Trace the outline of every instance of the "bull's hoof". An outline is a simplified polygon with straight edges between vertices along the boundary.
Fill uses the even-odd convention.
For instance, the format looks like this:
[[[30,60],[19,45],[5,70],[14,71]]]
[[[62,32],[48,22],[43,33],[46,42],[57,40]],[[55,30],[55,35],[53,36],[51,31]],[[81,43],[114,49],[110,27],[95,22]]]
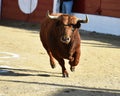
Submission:
[[[63,74],[63,78],[68,78],[69,76],[69,74]]]
[[[73,72],[75,71],[75,66],[71,66],[70,70]]]
[[[54,62],[50,62],[51,67],[53,70],[56,66]]]
[[[50,59],[50,64],[52,69],[54,69],[56,66],[55,62],[53,61],[55,60]]]
[[[54,65],[52,64],[51,63],[51,68],[54,69],[56,67],[54,63]]]
[[[62,73],[64,78],[69,77],[69,75],[67,71],[66,70]]]

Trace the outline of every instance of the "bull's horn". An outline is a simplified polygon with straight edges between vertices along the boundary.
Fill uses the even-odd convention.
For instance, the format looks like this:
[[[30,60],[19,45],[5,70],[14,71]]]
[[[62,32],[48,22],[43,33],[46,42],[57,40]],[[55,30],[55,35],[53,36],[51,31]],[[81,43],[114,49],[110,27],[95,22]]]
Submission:
[[[54,16],[49,14],[49,9],[47,12],[47,17],[49,17],[51,19],[56,19],[60,16]]]
[[[87,19],[83,20],[78,19],[79,22],[82,23],[88,23],[89,21],[88,16],[86,14],[86,18]]]

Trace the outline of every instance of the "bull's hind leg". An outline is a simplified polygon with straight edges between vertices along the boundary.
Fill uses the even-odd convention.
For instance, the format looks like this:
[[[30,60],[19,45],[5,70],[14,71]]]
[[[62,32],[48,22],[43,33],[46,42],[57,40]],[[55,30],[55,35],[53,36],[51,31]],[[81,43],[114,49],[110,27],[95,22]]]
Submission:
[[[54,58],[51,52],[49,51],[48,50],[48,54],[50,58],[50,64],[52,68],[55,68],[55,63]]]

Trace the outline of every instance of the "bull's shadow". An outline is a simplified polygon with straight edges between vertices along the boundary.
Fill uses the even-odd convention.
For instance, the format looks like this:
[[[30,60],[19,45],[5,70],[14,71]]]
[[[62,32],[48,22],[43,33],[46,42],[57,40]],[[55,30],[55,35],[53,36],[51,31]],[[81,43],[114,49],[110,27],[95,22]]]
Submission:
[[[85,87],[80,86],[68,85],[58,84],[54,83],[40,82],[33,82],[35,81],[31,82],[27,81],[13,80],[6,80],[0,79],[0,81],[5,82],[17,83],[32,84],[44,86],[48,86],[46,87],[52,86],[56,88],[57,89],[58,87],[59,91],[56,91],[56,94],[54,90],[54,93],[50,93],[53,95],[51,96],[120,96],[120,90],[118,89],[119,90],[115,89],[109,89],[99,88]]]
[[[35,76],[48,77],[62,77],[58,75],[62,73],[57,73],[44,71],[36,70],[26,69],[22,69],[8,68],[0,68],[0,76]]]
[[[54,94],[53,96],[120,96],[120,95],[119,91],[117,94],[117,92],[113,92],[112,90],[112,92],[108,90],[109,91],[105,90],[102,91],[98,89],[97,90],[89,89],[83,89],[85,88],[77,89],[70,88],[66,88],[64,89],[59,92]]]
[[[94,47],[98,47],[111,48],[120,48],[120,41],[119,43],[120,39],[120,36],[111,35],[98,33],[94,32],[90,32],[85,30],[80,30],[81,39],[85,41],[82,41],[82,44],[86,45],[90,44]],[[95,43],[91,43],[84,40],[92,40],[101,42],[102,44]]]
[[[0,23],[1,26],[4,26],[9,27],[22,29],[29,30],[34,33],[38,33],[40,29],[40,23],[33,23],[20,21],[10,20],[1,20]]]

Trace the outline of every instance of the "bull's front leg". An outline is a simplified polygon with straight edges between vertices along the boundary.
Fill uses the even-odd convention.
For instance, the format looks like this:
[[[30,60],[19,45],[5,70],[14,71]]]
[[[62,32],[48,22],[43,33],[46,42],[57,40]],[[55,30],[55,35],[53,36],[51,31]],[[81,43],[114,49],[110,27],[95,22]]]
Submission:
[[[55,63],[54,58],[51,52],[47,50],[47,52],[50,58],[50,64],[52,68],[55,68]]]
[[[75,51],[74,47],[73,45],[70,49],[69,53],[69,57],[68,58],[71,63],[72,61],[73,63],[74,59],[73,55]]]
[[[68,56],[70,67],[71,65],[70,70],[73,71],[74,71],[75,67],[72,66],[75,64],[73,64],[75,60],[74,56],[75,52],[75,48],[74,45],[76,44],[72,44],[69,52],[69,58]]]
[[[77,66],[79,62],[80,56],[80,50],[78,49],[73,55],[74,60],[72,62],[70,59],[69,63],[71,67],[70,68],[70,69],[72,72],[75,71],[75,66]]]

